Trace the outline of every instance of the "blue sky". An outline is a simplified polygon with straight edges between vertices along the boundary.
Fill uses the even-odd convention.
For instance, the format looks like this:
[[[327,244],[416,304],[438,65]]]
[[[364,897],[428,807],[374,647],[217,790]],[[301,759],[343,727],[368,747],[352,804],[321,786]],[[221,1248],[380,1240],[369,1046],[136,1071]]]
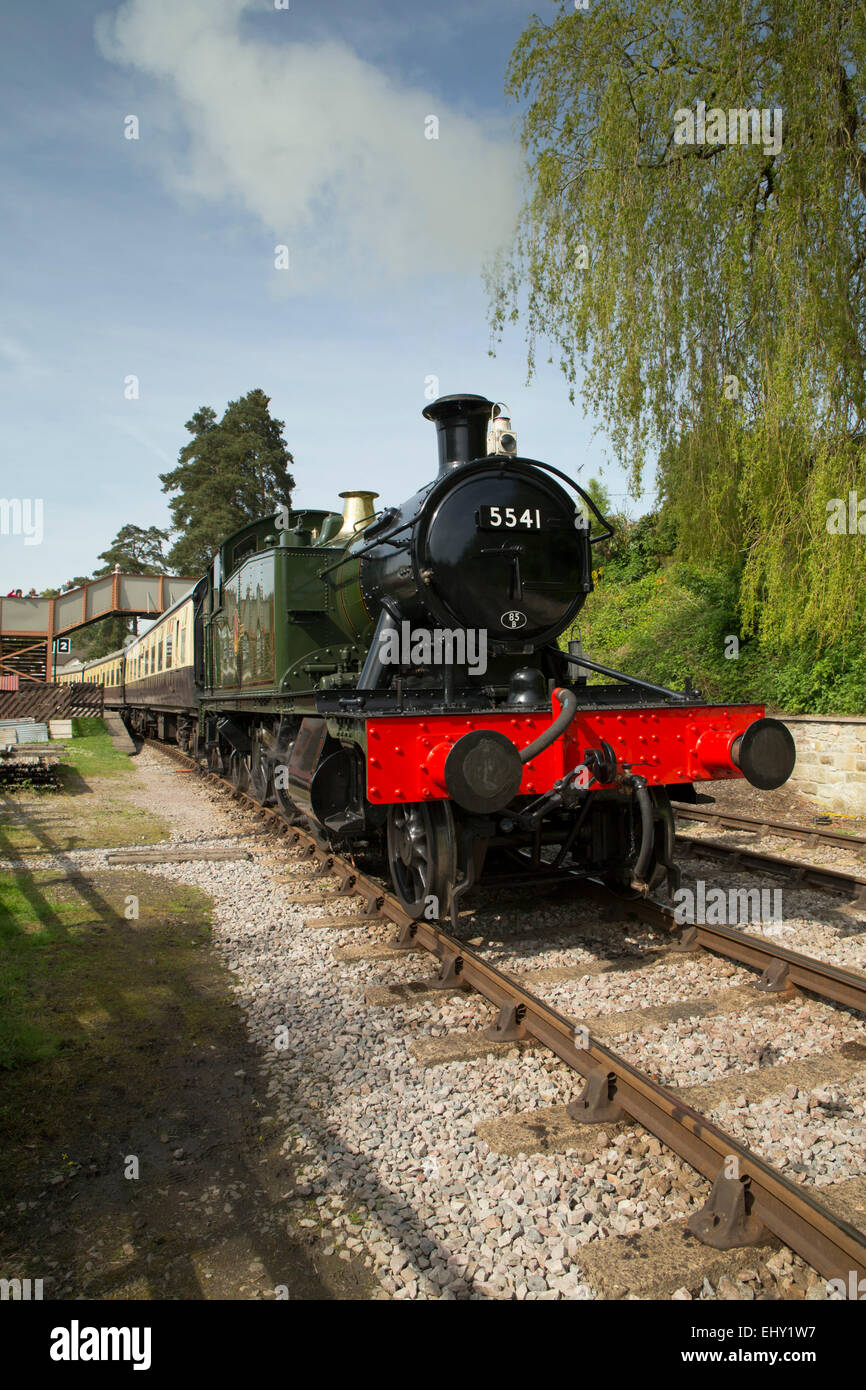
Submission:
[[[522,330],[512,329],[491,360],[482,264],[512,227],[521,192],[516,106],[502,92],[507,59],[532,7],[523,0],[408,5],[392,0],[292,0],[279,11],[272,0],[71,0],[65,5],[6,0],[0,27],[0,158],[4,211],[0,224],[0,401],[4,466],[0,496],[44,499],[44,541],[27,546],[21,536],[0,536],[0,589],[52,586],[95,568],[97,557],[123,523],[168,525],[167,500],[156,475],[172,467],[187,437],[183,423],[204,403],[217,409],[255,386],[268,392],[293,454],[297,504],[337,507],[341,489],[369,486],[396,503],[431,477],[435,467],[434,428],[420,419],[428,377],[436,376],[442,393],[465,389],[508,402],[522,453],[546,459],[585,479],[600,472],[614,494],[625,494],[623,475],[556,369],[543,365],[528,386]],[[289,270],[274,268],[275,246],[289,247]],[[125,117],[138,117],[139,139],[124,139]],[[423,138],[428,115],[439,120],[439,140]],[[135,375],[139,399],[125,399],[124,382]]]

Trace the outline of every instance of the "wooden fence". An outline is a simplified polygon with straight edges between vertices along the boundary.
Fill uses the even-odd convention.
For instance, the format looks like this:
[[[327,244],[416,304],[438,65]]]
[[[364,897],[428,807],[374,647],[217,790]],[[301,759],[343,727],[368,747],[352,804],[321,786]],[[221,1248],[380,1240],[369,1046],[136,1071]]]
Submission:
[[[56,685],[28,682],[16,691],[0,691],[0,718],[33,718],[43,723],[55,718],[101,716],[103,712],[103,685],[94,683],[83,683]]]

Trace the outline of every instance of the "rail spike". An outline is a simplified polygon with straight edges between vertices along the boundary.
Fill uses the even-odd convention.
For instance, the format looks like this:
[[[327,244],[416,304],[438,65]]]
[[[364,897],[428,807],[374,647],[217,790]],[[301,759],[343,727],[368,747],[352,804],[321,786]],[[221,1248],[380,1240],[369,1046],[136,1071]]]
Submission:
[[[705,1205],[688,1219],[687,1227],[703,1243],[713,1248],[724,1250],[767,1243],[770,1238],[769,1233],[758,1217],[751,1212],[752,1200],[748,1176],[737,1178],[727,1177],[723,1169],[717,1176]]]
[[[424,982],[428,989],[454,992],[461,991],[466,987],[462,975],[464,961],[461,955],[450,956],[440,964],[439,973]]]
[[[669,948],[671,951],[683,953],[697,951],[701,949],[697,927],[690,926],[677,937],[671,940]]]
[[[626,1113],[616,1100],[616,1075],[602,1067],[592,1069],[587,1075],[584,1088],[579,1097],[566,1107],[570,1118],[578,1123],[613,1123],[626,1119]]]
[[[396,950],[415,950],[417,945],[416,941],[417,923],[414,919],[408,919],[401,923],[395,936],[388,941],[389,948]]]
[[[522,1002],[516,1005],[505,1003],[501,1007],[494,1023],[483,1030],[484,1037],[492,1041],[503,1042],[520,1041],[528,1035],[524,1021],[526,1006]]]

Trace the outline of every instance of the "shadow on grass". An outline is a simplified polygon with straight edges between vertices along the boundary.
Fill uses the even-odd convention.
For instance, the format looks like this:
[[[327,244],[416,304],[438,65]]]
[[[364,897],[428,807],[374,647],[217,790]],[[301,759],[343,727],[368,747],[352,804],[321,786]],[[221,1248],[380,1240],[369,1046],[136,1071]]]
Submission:
[[[261,1053],[249,1040],[242,1012],[231,996],[232,978],[209,947],[209,902],[198,892],[156,875],[130,871],[83,872],[45,827],[35,828],[41,851],[55,863],[41,870],[22,860],[0,827],[0,853],[14,864],[16,895],[1,916],[0,955],[18,968],[9,1015],[18,1025],[20,1051],[0,1075],[0,1123],[7,1137],[0,1154],[0,1205],[9,1215],[0,1238],[0,1266],[5,1277],[44,1278],[47,1298],[186,1299],[256,1297],[284,1285],[292,1299],[365,1298],[374,1286],[371,1275],[317,1249],[316,1237],[295,1231],[299,1202],[284,1190],[292,1182],[291,1163],[283,1154],[286,1125],[262,1118],[273,1103],[266,1095]],[[374,1157],[348,1151],[334,1131],[329,1139],[329,1171],[336,1186],[354,1169],[353,1185],[408,1252],[411,1269],[424,1240],[430,1259],[451,1278],[460,1273],[447,1247],[434,1239],[412,1204],[380,1182]],[[130,896],[139,901],[139,918],[126,918]],[[125,1177],[131,1156],[137,1160],[139,1178]],[[312,1197],[299,1214],[317,1216]]]

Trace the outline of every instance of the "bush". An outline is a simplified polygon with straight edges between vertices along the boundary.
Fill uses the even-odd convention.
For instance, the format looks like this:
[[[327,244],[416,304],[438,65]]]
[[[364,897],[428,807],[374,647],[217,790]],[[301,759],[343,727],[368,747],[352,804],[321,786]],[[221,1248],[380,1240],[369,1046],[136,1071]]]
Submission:
[[[714,702],[765,703],[788,713],[857,714],[866,710],[866,652],[860,643],[834,641],[817,654],[805,647],[774,652],[740,637],[738,577],[733,571],[666,561],[658,548],[658,526],[648,524],[623,554],[612,555],[604,566],[597,590],[589,597],[584,612],[567,637],[581,637],[588,657],[638,677],[680,690],[689,676],[705,698]]]

